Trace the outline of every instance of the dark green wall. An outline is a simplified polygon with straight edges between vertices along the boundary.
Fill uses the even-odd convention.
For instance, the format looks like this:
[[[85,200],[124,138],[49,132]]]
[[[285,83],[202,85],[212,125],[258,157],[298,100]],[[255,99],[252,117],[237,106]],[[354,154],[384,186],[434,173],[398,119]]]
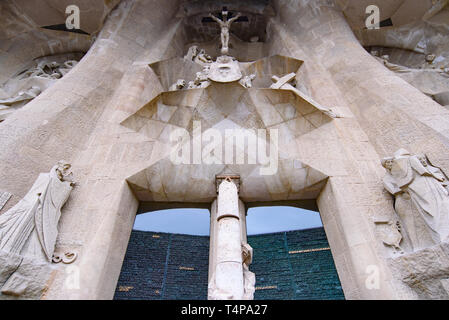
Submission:
[[[307,252],[303,252],[307,250],[325,249],[329,247],[323,227],[314,229],[259,235],[248,237],[248,241],[254,250],[253,264],[249,267],[256,275],[256,286],[255,299],[278,299],[282,300],[301,299],[345,299],[343,294],[330,249]]]
[[[133,231],[130,239],[114,299],[207,299],[208,260],[209,252],[209,237],[137,231]],[[254,249],[253,264],[249,267],[256,275],[256,286],[255,299],[345,299],[343,294],[330,250],[323,228],[249,236],[248,241]]]

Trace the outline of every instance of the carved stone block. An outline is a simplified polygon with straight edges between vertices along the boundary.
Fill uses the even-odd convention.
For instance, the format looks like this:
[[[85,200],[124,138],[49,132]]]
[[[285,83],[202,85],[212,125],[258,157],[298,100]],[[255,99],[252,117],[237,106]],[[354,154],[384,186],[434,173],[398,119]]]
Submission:
[[[50,276],[52,269],[51,265],[47,263],[36,262],[32,257],[23,257],[19,255],[2,251],[0,251],[0,299],[40,299]]]
[[[1,251],[0,252],[0,288],[2,288],[5,283],[10,277],[19,267],[22,262],[23,258],[23,257],[19,256],[19,255],[7,252]]]
[[[400,277],[402,281],[415,291],[421,299],[449,299],[449,288],[447,285],[449,278],[449,243],[442,243],[437,245],[411,253],[400,256],[396,258],[390,259],[390,264]]]
[[[0,191],[0,210],[6,205],[7,201],[11,198],[12,194],[8,192],[2,191]]]

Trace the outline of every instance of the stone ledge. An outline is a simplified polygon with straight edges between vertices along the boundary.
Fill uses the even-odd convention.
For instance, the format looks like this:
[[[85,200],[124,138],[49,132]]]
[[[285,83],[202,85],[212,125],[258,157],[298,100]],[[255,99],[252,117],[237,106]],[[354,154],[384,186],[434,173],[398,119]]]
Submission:
[[[411,253],[402,255],[398,257],[389,259],[389,263],[400,279],[418,293],[422,299],[449,299],[449,287],[447,281],[449,281],[449,243],[444,242],[437,245]]]
[[[50,264],[40,263],[36,263],[29,257],[25,257],[15,254],[3,251],[0,251],[0,300],[21,299],[40,299],[45,288],[47,280],[51,273],[52,269]]]

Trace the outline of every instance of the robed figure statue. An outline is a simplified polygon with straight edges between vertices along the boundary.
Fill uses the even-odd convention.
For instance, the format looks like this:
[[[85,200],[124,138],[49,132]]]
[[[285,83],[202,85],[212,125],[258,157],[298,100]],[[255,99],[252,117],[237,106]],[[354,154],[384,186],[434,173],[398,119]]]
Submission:
[[[41,173],[27,194],[16,205],[0,216],[0,250],[24,256],[35,256],[39,261],[43,259],[50,262],[54,252],[58,231],[57,227],[61,213],[61,209],[67,200],[73,187],[73,183],[71,179],[70,164],[61,161],[53,167],[49,173]]]
[[[446,177],[440,169],[433,166],[428,161],[426,156],[422,154],[416,155],[412,155],[404,149],[399,149],[393,157],[382,159],[383,166],[387,169],[387,173],[384,179],[384,185],[385,189],[395,196],[395,211],[399,216],[406,233],[404,236],[409,239],[414,251],[445,241],[449,241],[449,201],[448,182]]]

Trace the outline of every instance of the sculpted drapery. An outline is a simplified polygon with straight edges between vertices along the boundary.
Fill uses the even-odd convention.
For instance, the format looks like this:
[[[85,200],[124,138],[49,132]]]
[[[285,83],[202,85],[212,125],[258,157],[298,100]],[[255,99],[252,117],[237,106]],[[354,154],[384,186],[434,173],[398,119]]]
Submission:
[[[449,195],[447,187],[447,180],[443,172],[438,168],[432,166],[428,161],[425,155],[412,155],[404,149],[400,149],[393,157],[383,159],[382,164],[387,170],[387,174],[384,178],[384,186],[386,190],[395,196],[395,209],[400,218],[405,229],[405,237],[408,238],[414,250],[421,249],[440,242],[449,240]]]
[[[33,256],[51,261],[58,233],[57,226],[61,213],[61,209],[67,200],[72,189],[73,183],[71,180],[70,166],[71,165],[61,160],[57,165],[53,167],[49,173],[41,173],[27,194],[12,208],[0,216],[0,250],[21,255]]]

